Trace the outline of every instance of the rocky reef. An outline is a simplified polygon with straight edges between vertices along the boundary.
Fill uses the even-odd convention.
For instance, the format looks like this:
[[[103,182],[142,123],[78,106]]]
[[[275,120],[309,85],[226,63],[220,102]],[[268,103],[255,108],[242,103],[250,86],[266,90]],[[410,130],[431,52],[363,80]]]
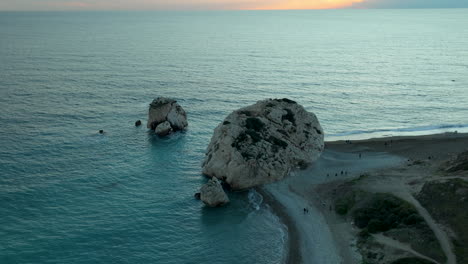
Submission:
[[[185,110],[178,104],[176,100],[169,98],[159,97],[154,99],[150,105],[149,109],[147,127],[154,131],[160,136],[165,136],[175,131],[185,130],[188,126],[187,117]]]
[[[294,167],[305,167],[319,157],[324,148],[324,133],[316,116],[312,113],[306,111],[302,106],[291,100],[286,99],[271,99],[260,101],[253,105],[242,108],[231,113],[215,130],[207,150],[205,159],[202,166],[204,174],[210,177],[215,177],[222,180],[235,190],[240,190],[283,179]]]

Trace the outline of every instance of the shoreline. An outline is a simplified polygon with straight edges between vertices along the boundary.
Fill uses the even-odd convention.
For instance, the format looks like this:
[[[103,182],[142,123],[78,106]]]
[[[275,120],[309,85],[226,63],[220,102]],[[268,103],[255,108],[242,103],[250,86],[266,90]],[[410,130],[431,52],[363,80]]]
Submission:
[[[299,239],[299,234],[296,226],[293,219],[289,216],[287,212],[285,207],[278,201],[274,198],[272,194],[262,187],[258,187],[254,189],[263,196],[264,202],[270,206],[272,212],[279,218],[281,223],[285,225],[287,229],[287,241],[285,251],[285,256],[283,259],[284,263],[291,264],[298,264],[302,262],[302,255],[300,254]]]
[[[292,175],[281,181],[283,185],[287,186],[291,195],[303,199],[313,209],[320,213],[321,217],[325,219],[326,227],[332,238],[342,263],[360,263],[360,256],[357,252],[356,241],[356,232],[352,225],[339,217],[332,208],[332,197],[331,193],[337,185],[355,179],[363,173],[371,173],[377,171],[390,171],[407,167],[409,162],[422,160],[441,164],[459,152],[468,148],[468,133],[445,132],[440,134],[413,136],[397,136],[346,141],[348,140],[329,141],[325,142],[325,150],[322,156],[307,169],[303,171],[296,171]],[[284,261],[289,264],[304,263],[318,261],[309,259],[304,252],[304,241],[317,234],[308,234],[304,232],[304,222],[290,211],[302,206],[301,201],[290,200],[286,202],[278,198],[278,193],[270,188],[271,184],[263,187],[257,188],[273,211],[287,227],[288,231],[287,256]],[[351,168],[344,177],[340,173],[344,168]],[[338,176],[334,176],[333,171],[337,172]]]

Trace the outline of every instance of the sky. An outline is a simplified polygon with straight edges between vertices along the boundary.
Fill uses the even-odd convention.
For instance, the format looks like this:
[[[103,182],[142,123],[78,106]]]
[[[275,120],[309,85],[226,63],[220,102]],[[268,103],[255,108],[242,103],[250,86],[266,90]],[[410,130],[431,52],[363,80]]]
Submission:
[[[299,9],[322,9],[345,8],[468,8],[468,0],[0,0],[0,10],[38,10],[42,11],[75,10],[240,10]]]

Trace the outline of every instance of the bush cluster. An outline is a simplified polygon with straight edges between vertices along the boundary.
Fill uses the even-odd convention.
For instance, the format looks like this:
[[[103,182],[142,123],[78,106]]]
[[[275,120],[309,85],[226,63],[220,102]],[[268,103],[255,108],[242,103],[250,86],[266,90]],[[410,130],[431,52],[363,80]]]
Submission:
[[[412,205],[392,195],[386,194],[375,194],[365,206],[354,211],[353,215],[356,226],[362,229],[367,228],[369,233],[385,232],[400,225],[415,225],[421,223],[423,220]]]

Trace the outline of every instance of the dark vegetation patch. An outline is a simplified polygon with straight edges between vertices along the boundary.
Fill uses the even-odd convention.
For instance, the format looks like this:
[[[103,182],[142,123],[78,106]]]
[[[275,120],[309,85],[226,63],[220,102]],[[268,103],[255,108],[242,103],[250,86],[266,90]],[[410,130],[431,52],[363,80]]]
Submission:
[[[276,145],[271,145],[271,151],[275,153],[277,153],[279,151],[279,147]]]
[[[284,102],[292,104],[296,104],[298,103],[294,101],[287,98],[282,98],[284,99],[274,99],[275,101],[280,102]]]
[[[412,205],[407,202],[396,197],[390,194],[375,194],[370,197],[361,208],[355,210],[353,213],[354,222],[356,226],[362,229],[366,228],[371,233],[385,232],[393,228],[397,228],[401,225],[415,225],[423,222],[423,220]]]
[[[249,151],[245,151],[241,152],[241,154],[244,159],[245,160],[254,159],[256,156],[252,153],[247,152]]]
[[[256,131],[252,129],[249,129],[244,132],[240,133],[239,135],[234,141],[234,142],[230,145],[238,150],[242,149],[241,148],[241,146],[243,142],[247,142],[249,139],[250,138],[251,139],[253,144],[254,144],[262,140],[262,136]]]
[[[287,120],[293,124],[295,125],[296,123],[295,117],[293,112],[289,109],[287,108],[283,109],[288,113],[282,116],[282,121]]]
[[[289,137],[288,133],[284,130],[280,129],[277,131],[286,137]]]
[[[288,143],[284,141],[273,136],[270,136],[268,139],[269,142],[276,146],[281,147],[285,150],[288,145]]]
[[[468,182],[462,179],[451,179],[444,182],[440,182],[434,181],[425,183],[421,191],[416,198],[428,211],[435,220],[439,223],[449,226],[452,231],[456,234],[456,238],[452,241],[453,243],[458,263],[468,263],[468,249],[467,251],[468,238]]]
[[[258,132],[262,131],[265,126],[265,124],[258,118],[252,117],[250,117],[246,119],[246,127],[247,129],[251,129]]]
[[[248,129],[245,133],[251,137],[252,141],[254,144],[260,141],[262,138],[261,134],[260,134],[256,131],[252,129]]]
[[[358,246],[362,251],[364,263],[379,263],[373,258],[366,255],[368,247],[375,247],[380,245],[371,238],[372,234],[379,233],[396,240],[410,245],[414,250],[435,260],[443,263],[446,258],[433,232],[416,210],[413,205],[391,194],[383,193],[370,193],[353,187],[356,183],[369,176],[363,173],[360,177],[342,184],[335,192],[336,196],[334,206],[337,214],[352,218],[355,225],[361,229],[358,234]]]
[[[414,225],[406,226],[402,226],[397,229],[393,229],[386,232],[384,234],[389,237],[406,244],[410,244],[413,249],[418,252],[442,263],[446,262],[446,258],[445,254],[440,247],[439,241],[435,237],[433,231],[424,223]]]
[[[271,107],[275,106],[275,104],[270,102],[266,104],[266,107]]]
[[[233,147],[237,149],[238,150],[240,150],[241,144],[249,139],[248,138],[248,137],[246,133],[241,133],[234,141],[231,145]]]
[[[434,264],[434,262],[426,260],[426,259],[417,258],[413,257],[409,257],[407,258],[402,258],[395,261],[391,262],[391,264]]]

